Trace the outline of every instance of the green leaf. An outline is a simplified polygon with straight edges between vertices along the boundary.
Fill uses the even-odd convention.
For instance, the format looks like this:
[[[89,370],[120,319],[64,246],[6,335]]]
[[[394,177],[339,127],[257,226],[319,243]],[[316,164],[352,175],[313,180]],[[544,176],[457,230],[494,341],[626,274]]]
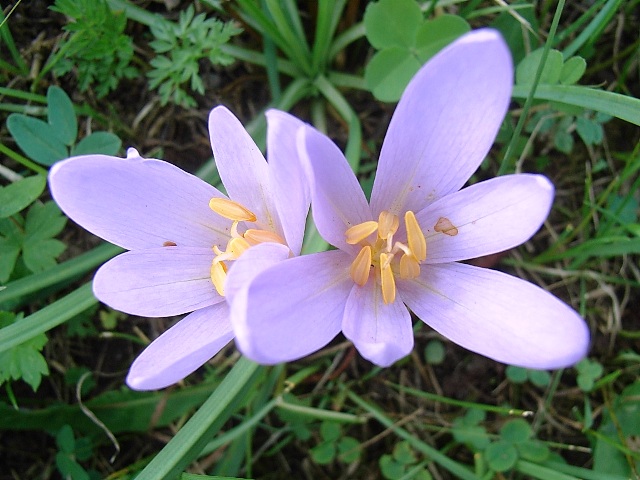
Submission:
[[[68,151],[64,143],[60,140],[58,131],[49,124],[41,120],[37,119],[22,114],[12,113],[7,120],[7,127],[13,137],[18,145],[28,157],[43,165],[49,166],[59,160],[66,158],[68,155]]]
[[[536,440],[529,440],[517,444],[516,447],[519,453],[520,458],[538,463],[544,462],[550,456],[550,450],[543,442]]]
[[[107,155],[116,155],[120,150],[122,142],[118,136],[110,132],[94,132],[81,140],[76,146],[72,148],[72,155],[102,154]]]
[[[586,69],[587,64],[584,58],[578,56],[574,56],[565,61],[562,67],[560,78],[560,83],[564,85],[571,85],[577,83],[583,75]]]
[[[391,47],[401,47],[410,48],[415,45],[416,33],[423,19],[420,7],[414,0],[380,0],[367,6],[364,17],[365,32],[368,40],[374,48],[379,49]]]
[[[396,444],[393,450],[393,458],[398,462],[405,465],[411,465],[417,461],[415,454],[413,450],[408,442],[403,441]]]
[[[58,431],[56,435],[56,443],[61,451],[68,454],[72,454],[75,450],[75,439],[72,428],[68,424],[64,424]]]
[[[516,443],[523,442],[529,439],[533,433],[529,424],[523,419],[517,419],[511,420],[504,424],[500,430],[500,436],[502,440],[511,443]]]
[[[68,455],[61,452],[56,453],[56,465],[61,474],[66,478],[70,478],[72,480],[90,480],[90,476],[88,474],[73,458]]]
[[[324,442],[310,449],[311,456],[314,461],[319,464],[323,465],[332,462],[336,454],[336,445],[332,442]]]
[[[440,340],[435,339],[428,342],[425,348],[424,355],[426,362],[433,365],[437,365],[442,363],[445,357],[445,349],[444,345]]]
[[[341,435],[341,428],[339,424],[335,422],[322,422],[320,429],[320,433],[324,441],[331,442],[336,441]]]
[[[385,479],[392,480],[397,480],[403,477],[405,470],[405,465],[402,464],[395,461],[391,455],[385,454],[380,457],[379,464],[381,472]]]
[[[67,218],[63,216],[55,203],[51,201],[44,204],[35,203],[29,210],[25,222],[24,242],[22,246],[25,265],[33,272],[43,271],[55,265],[55,260],[66,248],[66,244],[51,238],[60,233],[66,224]]]
[[[62,89],[56,86],[50,86],[47,92],[48,112],[48,122],[58,133],[60,140],[65,144],[69,146],[75,142],[78,131],[78,127],[77,120],[72,101]]]
[[[428,20],[421,25],[416,35],[416,48],[418,52],[418,57],[423,64],[443,48],[465,33],[470,31],[470,26],[466,20],[461,17],[456,15],[444,14],[432,20]]]
[[[529,370],[528,373],[530,381],[535,385],[539,387],[546,387],[551,382],[551,377],[548,371],[542,370]]]
[[[360,442],[356,439],[352,437],[342,437],[338,442],[338,459],[343,462],[348,463],[352,463],[358,460],[361,455]]]
[[[514,467],[518,458],[518,452],[514,445],[511,444],[504,441],[497,441],[492,443],[484,450],[483,455],[487,463],[492,470],[499,472],[504,472]]]
[[[0,252],[3,252],[0,256],[0,283],[7,283],[14,268],[22,246],[22,233],[21,229],[23,224],[23,218],[17,214],[11,219],[0,219]]]
[[[521,384],[526,382],[528,378],[527,371],[525,368],[512,365],[506,367],[505,373],[508,379],[512,382],[517,384]]]
[[[365,80],[368,88],[378,100],[389,102],[394,102],[398,100],[411,79],[421,67],[420,61],[406,50],[399,47],[392,47],[380,51],[375,54],[365,68]]]
[[[587,145],[597,145],[601,144],[604,136],[602,125],[589,118],[583,117],[578,117],[576,120],[576,130],[583,142]]]
[[[541,48],[532,52],[524,58],[516,68],[516,83],[519,85],[529,85],[533,84],[538,67],[542,59],[543,49]],[[551,49],[548,54],[539,82],[541,84],[556,84],[560,81],[563,65],[563,58],[562,53],[557,50]]]
[[[17,345],[10,349],[0,353],[0,384],[10,380],[22,380],[31,386],[34,392],[38,389],[42,376],[49,373],[46,361],[40,352],[44,347],[47,342],[47,337],[42,333],[40,333],[21,344]],[[4,328],[11,324],[22,321],[22,317],[8,312],[0,312],[0,327]]]
[[[39,175],[24,178],[4,187],[0,187],[0,218],[6,218],[22,210],[38,198],[43,191],[46,184],[46,177]]]

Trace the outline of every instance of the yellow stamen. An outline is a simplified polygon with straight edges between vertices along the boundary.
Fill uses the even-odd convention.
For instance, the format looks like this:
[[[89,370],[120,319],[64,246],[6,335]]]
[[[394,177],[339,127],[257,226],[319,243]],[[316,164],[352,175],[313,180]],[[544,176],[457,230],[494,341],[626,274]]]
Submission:
[[[390,236],[394,235],[398,229],[399,225],[399,220],[398,216],[387,211],[382,211],[379,216],[378,223],[378,234],[381,239],[386,239]]]
[[[233,260],[237,259],[251,246],[248,241],[243,238],[232,238],[228,243],[226,253],[229,253],[230,255],[229,259],[233,259]]]
[[[399,274],[402,279],[413,279],[419,276],[420,272],[420,265],[418,261],[411,255],[403,255],[400,260]]]
[[[354,245],[364,240],[378,229],[378,223],[374,221],[367,221],[351,227],[345,231],[346,243]]]
[[[360,286],[366,285],[369,277],[372,257],[372,251],[370,246],[364,246],[350,266],[350,275],[354,282]]]
[[[212,198],[208,204],[213,211],[226,218],[235,221],[242,221],[255,222],[257,219],[254,213],[235,201],[223,198]]]
[[[253,229],[249,229],[245,231],[243,236],[246,241],[253,246],[262,243],[269,242],[274,243],[278,243],[286,245],[285,240],[279,235],[277,233],[265,230]]]
[[[211,266],[210,270],[210,274],[212,282],[216,290],[219,295],[224,296],[224,285],[226,278],[226,265],[222,262],[214,260]]]
[[[427,254],[427,249],[426,240],[413,212],[408,210],[405,214],[405,221],[407,233],[407,239],[409,246],[409,248],[418,261],[422,261],[426,260]]]
[[[380,257],[380,262],[381,266],[380,275],[382,295],[385,304],[390,304],[394,302],[396,294],[396,291],[394,275],[392,271],[391,266],[388,262],[387,254],[381,252]]]

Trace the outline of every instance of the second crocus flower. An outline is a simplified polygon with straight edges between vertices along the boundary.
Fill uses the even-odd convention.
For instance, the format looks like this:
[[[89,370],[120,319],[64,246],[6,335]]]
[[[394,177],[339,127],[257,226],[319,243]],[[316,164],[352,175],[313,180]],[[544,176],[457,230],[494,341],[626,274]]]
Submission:
[[[513,76],[510,53],[497,31],[479,30],[463,36],[430,60],[414,77],[399,102],[382,147],[370,205],[340,150],[324,135],[308,126],[299,130],[299,149],[311,183],[313,216],[318,232],[337,249],[280,262],[287,252],[275,244],[258,245],[250,253],[228,284],[237,344],[252,360],[268,364],[297,359],[322,347],[342,331],[363,356],[379,366],[387,366],[410,353],[414,346],[410,311],[447,338],[469,349],[501,362],[530,368],[549,369],[569,366],[585,356],[590,337],[585,323],[573,309],[537,286],[497,271],[472,266],[458,262],[502,251],[525,242],[540,228],[551,208],[554,188],[544,176],[524,174],[500,177],[459,190],[478,167],[491,146],[509,105]],[[249,268],[251,256],[261,260],[262,268],[256,271]]]

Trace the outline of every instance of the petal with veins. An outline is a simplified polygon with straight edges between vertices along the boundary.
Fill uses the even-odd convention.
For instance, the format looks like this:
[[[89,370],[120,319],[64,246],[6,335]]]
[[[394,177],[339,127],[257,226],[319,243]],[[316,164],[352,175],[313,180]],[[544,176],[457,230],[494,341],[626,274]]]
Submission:
[[[96,273],[93,284],[93,292],[99,300],[113,308],[135,315],[154,317],[178,315],[212,305],[224,300],[215,291],[210,278],[210,266],[214,256],[210,249],[181,247],[163,247],[152,249],[130,251],[117,256],[103,265]]]
[[[416,215],[427,241],[428,251],[426,264],[445,263],[469,259],[503,251],[521,244],[529,239],[541,226],[547,217],[553,201],[554,191],[553,185],[542,175],[519,174],[498,177],[470,186],[443,198],[430,205]],[[441,218],[447,218],[458,232],[452,236],[433,229]]]
[[[238,347],[249,358],[262,364],[272,364],[298,359],[323,347],[340,332],[345,303],[353,283],[349,275],[349,255],[337,250],[291,258],[264,270],[253,278],[245,290],[232,288],[235,293],[227,298],[231,305],[231,314]],[[252,268],[250,262],[239,262],[231,268],[229,283],[237,273],[236,268]],[[245,255],[249,255],[257,246],[248,251]],[[251,273],[241,273],[250,277]]]
[[[400,293],[408,307],[423,321],[452,341],[470,350],[500,362],[535,369],[557,369],[573,365],[586,355],[589,342],[589,332],[585,323],[575,311],[548,292],[526,281],[495,271],[458,263],[428,265],[416,280],[399,280]]]
[[[169,163],[158,160],[140,158],[135,150],[131,150],[133,154],[126,159],[101,155],[90,155],[75,157],[56,163],[50,171],[49,180],[52,195],[65,214],[86,229],[106,240],[129,250],[160,247],[168,241],[180,246],[209,247],[217,243],[224,245],[229,231],[229,221],[213,213],[208,206],[211,197],[222,197],[221,193],[209,184]]]
[[[238,119],[226,107],[218,106],[211,111],[209,117],[209,133],[215,162],[226,191],[231,199],[247,208],[257,216],[258,220],[256,224],[261,228],[275,231],[282,235],[282,229],[273,199],[274,195],[269,182],[269,169],[265,159],[253,140]]]
[[[478,167],[493,143],[510,101],[513,78],[511,55],[499,32],[483,29],[465,35],[441,51],[422,67],[406,88],[395,111],[383,143],[371,198],[371,207],[374,217],[385,209],[397,214],[409,210],[417,212],[433,201],[460,189]]]
[[[221,350],[233,337],[233,333],[229,320],[229,310],[227,304],[223,302],[191,313],[151,343],[136,359],[132,365],[126,380],[127,384],[134,390],[150,390],[164,388],[181,380],[201,366]]]
[[[305,124],[294,116],[282,111],[271,109],[266,112],[268,125],[267,132],[267,152],[271,184],[273,189],[274,200],[283,229],[285,239],[293,254],[299,256],[303,240],[305,224],[309,209],[310,201],[310,192],[307,179],[298,156],[296,137],[297,130]]]
[[[383,302],[381,291],[374,278],[370,278],[366,285],[353,287],[347,300],[342,327],[344,335],[352,341],[362,356],[379,366],[387,367],[410,353],[414,344],[410,313],[401,301],[396,301],[388,305]]]
[[[308,125],[298,131],[298,136],[300,156],[310,181],[313,219],[320,234],[330,244],[347,252],[358,252],[358,248],[348,244],[345,237],[345,232],[350,228],[361,223],[373,220],[366,198],[354,174],[341,151],[328,137]]]

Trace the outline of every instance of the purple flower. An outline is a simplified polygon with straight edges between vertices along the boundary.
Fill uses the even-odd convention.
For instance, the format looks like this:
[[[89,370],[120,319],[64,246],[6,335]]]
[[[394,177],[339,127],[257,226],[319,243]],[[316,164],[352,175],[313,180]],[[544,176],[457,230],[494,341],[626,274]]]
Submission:
[[[134,148],[128,151],[127,159],[98,155],[75,157],[55,164],[50,173],[50,187],[55,200],[69,217],[91,232],[130,251],[115,257],[100,268],[94,278],[93,289],[96,297],[112,308],[136,315],[152,317],[171,316],[192,312],[149,345],[133,363],[127,378],[129,387],[142,390],[162,388],[180,380],[206,362],[234,337],[229,318],[229,308],[223,296],[228,269],[230,278],[237,259],[256,244],[275,241],[286,253],[283,258],[300,253],[309,205],[308,187],[297,156],[295,132],[303,123],[288,114],[273,110],[267,113],[269,165],[236,117],[224,107],[217,107],[209,115],[210,137],[218,170],[231,200],[212,186],[168,163],[154,159],[142,159]]]
[[[510,99],[513,74],[510,53],[500,36],[492,30],[480,30],[461,37],[427,63],[409,84],[397,107],[383,144],[369,205],[342,153],[326,136],[308,126],[298,130],[299,147],[310,178],[313,217],[320,235],[338,249],[278,262],[285,252],[276,245],[260,245],[251,250],[228,283],[236,342],[249,359],[268,364],[297,359],[322,347],[342,331],[366,359],[385,367],[410,353],[414,345],[410,311],[444,336],[470,350],[504,363],[545,370],[571,365],[585,355],[589,341],[587,325],[574,310],[541,288],[503,273],[457,262],[513,248],[530,238],[540,228],[552,205],[553,186],[544,176],[527,174],[498,177],[460,190],[485,157],[505,115]],[[261,258],[264,269],[250,271],[250,257]]]

